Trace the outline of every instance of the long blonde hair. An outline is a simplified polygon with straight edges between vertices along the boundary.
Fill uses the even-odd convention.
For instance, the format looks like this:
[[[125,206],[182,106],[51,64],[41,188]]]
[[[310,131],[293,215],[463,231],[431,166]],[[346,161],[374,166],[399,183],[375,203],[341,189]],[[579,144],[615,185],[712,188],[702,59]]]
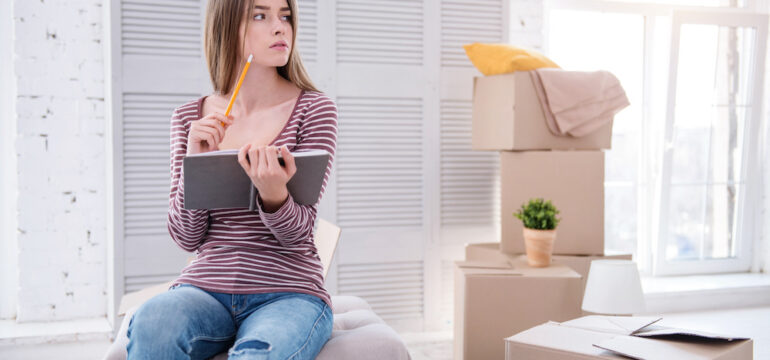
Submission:
[[[239,50],[244,48],[245,36],[241,44],[238,44],[240,23],[246,21],[245,33],[248,33],[249,22],[247,20],[254,6],[254,0],[209,0],[206,12],[204,40],[204,48],[211,81],[215,92],[226,94],[232,90],[235,84],[237,73],[242,66],[246,59],[238,60]],[[292,40],[292,46],[287,64],[277,68],[278,74],[302,89],[310,91],[318,91],[312,82],[300,58],[296,45],[298,22],[298,14],[296,0],[287,0],[291,12]]]

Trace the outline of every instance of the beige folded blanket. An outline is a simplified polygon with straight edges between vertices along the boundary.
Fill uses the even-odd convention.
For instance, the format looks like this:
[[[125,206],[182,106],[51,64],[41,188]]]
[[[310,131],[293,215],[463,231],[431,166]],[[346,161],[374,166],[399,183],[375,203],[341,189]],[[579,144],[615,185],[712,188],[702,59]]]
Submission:
[[[596,130],[612,120],[615,114],[630,104],[618,79],[611,73],[607,71],[594,71],[590,72],[576,71],[567,71],[559,69],[541,68],[530,72],[535,89],[544,112],[548,128],[554,135],[578,137],[584,136]]]

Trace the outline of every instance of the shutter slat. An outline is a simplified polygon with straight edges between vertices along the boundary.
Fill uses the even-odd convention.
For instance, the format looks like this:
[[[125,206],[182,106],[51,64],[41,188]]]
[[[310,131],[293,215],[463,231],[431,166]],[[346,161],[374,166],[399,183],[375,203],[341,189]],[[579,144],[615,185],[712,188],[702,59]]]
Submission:
[[[471,150],[471,101],[441,100],[441,113],[441,221],[442,225],[470,224],[475,225],[493,225],[496,219],[494,215],[499,213],[499,175],[499,155],[495,152],[483,152]]]
[[[419,261],[407,262],[376,263],[368,264],[339,264],[338,285],[340,295],[348,294],[358,296],[367,301],[375,312],[386,321],[398,319],[413,318],[422,318],[424,310],[423,295],[424,288],[423,279],[423,263]]]
[[[163,0],[153,1],[121,0],[121,48],[123,54],[148,55],[161,55],[177,57],[200,57],[202,46],[202,28],[201,5],[200,1],[185,1]]]
[[[336,25],[337,39],[336,43],[337,61],[341,63],[387,64],[421,65],[423,61],[423,10],[421,2],[401,1],[383,1],[337,0],[336,7],[337,20]],[[401,41],[395,41],[392,36],[400,37]]]
[[[162,274],[147,276],[135,276],[127,277],[125,281],[125,288],[126,292],[130,292],[140,290],[146,287],[151,286],[158,285],[156,284],[167,282],[176,278],[180,274],[176,273],[172,273],[168,274]]]
[[[472,66],[466,55],[462,45],[478,42],[487,43],[499,43],[503,41],[504,37],[503,31],[504,27],[503,7],[502,0],[483,1],[455,1],[441,0],[441,65],[445,67],[468,67]]]
[[[168,236],[166,221],[168,208],[170,184],[170,120],[173,109],[199,96],[195,94],[161,94],[149,93],[124,93],[122,107],[124,115],[123,122],[123,166],[124,182],[123,197],[124,219],[124,232],[128,237],[126,241],[132,236]],[[133,244],[126,243],[127,248]]]
[[[340,116],[337,165],[338,183],[338,220],[342,228],[352,227],[379,226],[386,216],[391,225],[413,226],[422,222],[423,204],[423,174],[422,103],[421,99],[397,98],[365,98],[344,97],[337,99]],[[396,123],[389,119],[400,119]],[[415,134],[410,137],[403,134]]]
[[[316,0],[300,0],[297,2],[299,17],[299,29],[297,29],[297,47],[303,61],[311,63],[318,61],[318,20],[317,16],[318,10],[318,5]]]

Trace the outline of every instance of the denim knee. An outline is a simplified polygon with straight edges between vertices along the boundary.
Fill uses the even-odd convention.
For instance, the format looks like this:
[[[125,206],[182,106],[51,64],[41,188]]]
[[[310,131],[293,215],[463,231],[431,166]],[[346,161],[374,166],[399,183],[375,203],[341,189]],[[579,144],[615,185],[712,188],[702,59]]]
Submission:
[[[229,313],[219,301],[197,288],[176,288],[150,299],[140,307],[129,322],[127,335],[129,339],[128,348],[129,359],[207,359],[229,348],[235,333],[235,326]]]
[[[238,340],[228,352],[228,359],[268,359],[273,346],[269,343],[259,339],[251,338],[246,337]]]
[[[144,349],[152,349],[152,352],[165,353],[169,351],[186,351],[180,347],[178,339],[181,334],[175,329],[171,329],[165,324],[161,324],[156,321],[157,317],[153,315],[155,309],[142,306],[139,308],[130,320],[126,335],[129,339],[129,347],[134,347],[138,346]]]

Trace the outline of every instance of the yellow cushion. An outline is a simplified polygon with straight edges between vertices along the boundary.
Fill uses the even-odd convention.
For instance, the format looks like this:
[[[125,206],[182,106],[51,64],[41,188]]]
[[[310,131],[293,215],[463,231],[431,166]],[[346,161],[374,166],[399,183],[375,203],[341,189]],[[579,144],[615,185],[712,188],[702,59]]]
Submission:
[[[545,67],[559,68],[559,66],[539,52],[507,44],[496,44],[474,43],[463,46],[467,55],[475,67],[484,75],[493,75],[509,73],[517,71],[525,71]]]

